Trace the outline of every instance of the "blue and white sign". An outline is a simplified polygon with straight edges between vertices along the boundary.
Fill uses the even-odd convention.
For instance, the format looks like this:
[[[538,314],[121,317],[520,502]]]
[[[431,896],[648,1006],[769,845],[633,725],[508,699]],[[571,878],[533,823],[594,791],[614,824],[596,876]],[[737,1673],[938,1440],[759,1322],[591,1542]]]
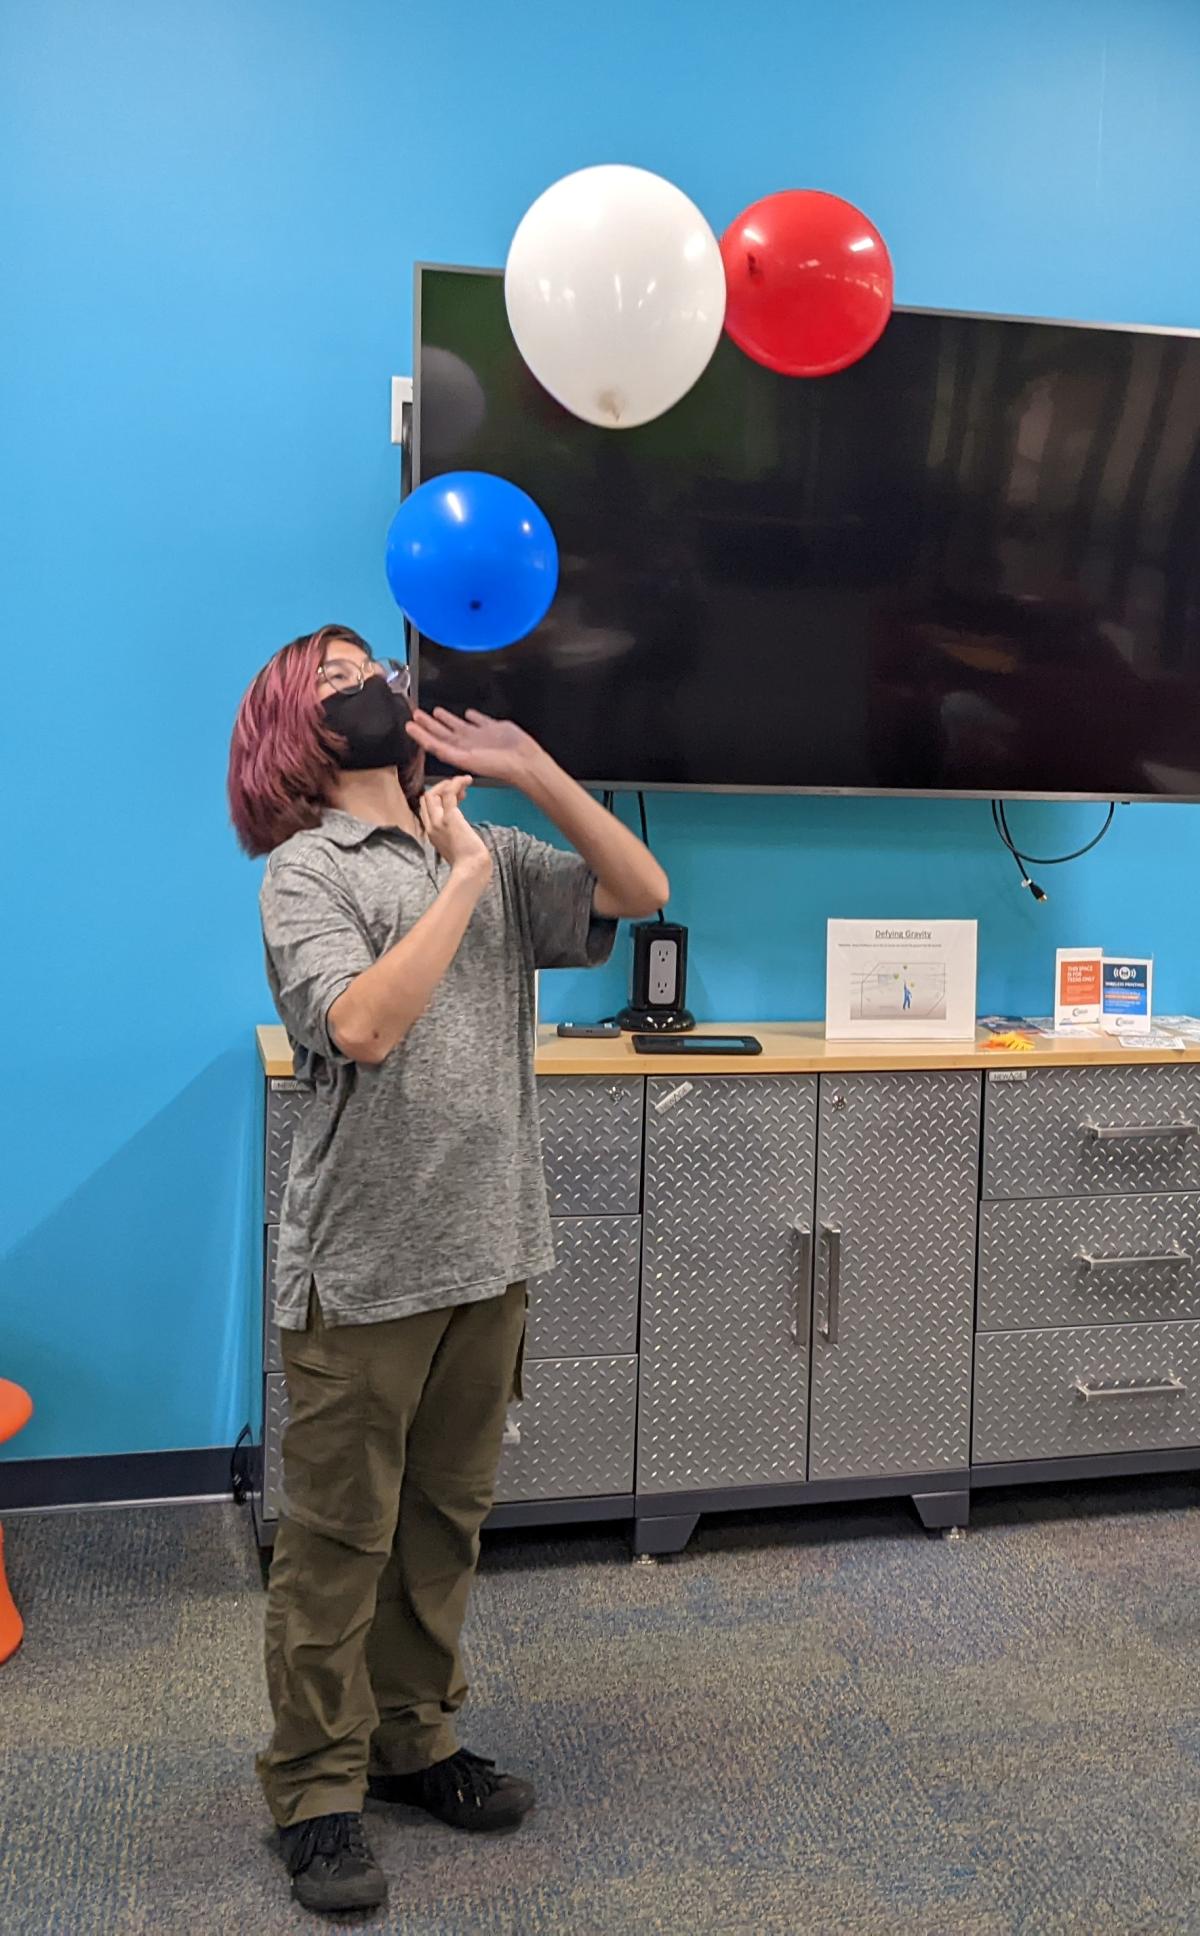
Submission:
[[[1133,1034],[1142,1035],[1150,1032],[1152,1015],[1152,975],[1153,963],[1151,958],[1105,957],[1102,968],[1102,1027],[1108,1032],[1119,1035]]]

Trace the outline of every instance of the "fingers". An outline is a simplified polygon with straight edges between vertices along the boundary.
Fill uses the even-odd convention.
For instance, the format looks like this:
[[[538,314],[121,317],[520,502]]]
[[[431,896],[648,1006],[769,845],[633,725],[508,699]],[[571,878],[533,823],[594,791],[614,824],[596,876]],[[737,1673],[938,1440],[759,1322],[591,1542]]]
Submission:
[[[431,723],[435,722],[448,732],[461,736],[464,725],[472,727],[487,727],[497,723],[493,717],[476,708],[467,708],[461,717],[444,708],[439,707],[434,709]],[[430,716],[418,712],[413,715],[418,720],[430,721]]]
[[[472,776],[465,774],[458,774],[447,779],[436,782],[427,791],[425,797],[435,794],[447,799],[452,796],[453,804],[457,805],[462,801],[473,782]]]
[[[461,816],[461,803],[472,782],[469,775],[460,775],[437,783],[423,792],[418,803],[418,809],[421,826],[426,837],[438,852],[445,854],[446,839],[452,825],[464,826]]]
[[[463,765],[466,754],[466,750],[461,738],[455,738],[442,726],[438,725],[426,716],[418,715],[405,725],[409,737],[426,752],[450,765]]]
[[[435,839],[445,825],[445,806],[444,797],[440,789],[434,788],[421,795],[420,812],[422,824],[431,841]]]
[[[489,716],[475,709],[467,709],[462,717],[443,707],[435,707],[431,713],[419,708],[413,710],[412,721],[430,730],[436,726],[456,736],[461,736],[465,724],[489,724],[494,723]]]
[[[461,722],[456,721],[449,714],[440,719],[434,715],[417,710],[405,724],[410,735],[417,738],[422,736],[444,738],[448,737],[454,727],[461,727]]]

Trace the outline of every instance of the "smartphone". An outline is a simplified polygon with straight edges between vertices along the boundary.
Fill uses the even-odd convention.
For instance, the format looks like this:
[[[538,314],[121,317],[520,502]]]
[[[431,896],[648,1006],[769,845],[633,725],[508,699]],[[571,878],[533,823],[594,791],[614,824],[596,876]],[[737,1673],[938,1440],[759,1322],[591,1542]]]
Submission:
[[[557,1025],[557,1034],[561,1037],[576,1039],[617,1039],[622,1032],[616,1023],[602,1023],[591,1025],[565,1022]]]
[[[711,1036],[687,1034],[662,1036],[635,1034],[632,1039],[634,1052],[647,1055],[699,1056],[712,1055],[754,1056],[762,1053],[761,1041],[752,1036]]]

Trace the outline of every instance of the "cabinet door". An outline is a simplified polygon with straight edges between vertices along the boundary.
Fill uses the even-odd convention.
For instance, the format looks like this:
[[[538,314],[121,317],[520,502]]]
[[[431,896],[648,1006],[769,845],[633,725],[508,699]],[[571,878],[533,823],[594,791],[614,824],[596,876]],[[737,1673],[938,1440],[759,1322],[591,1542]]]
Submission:
[[[805,1477],[816,1079],[807,1075],[651,1080],[647,1087],[637,1490],[655,1493],[791,1482]]]
[[[525,1350],[527,1359],[590,1358],[636,1354],[641,1241],[640,1216],[555,1218],[553,1223],[556,1263],[554,1270],[529,1282],[530,1308]]]
[[[809,1478],[817,1480],[926,1473],[968,1465],[981,1082],[971,1073],[898,1072],[821,1077]]]
[[[637,1401],[637,1360],[633,1355],[581,1358],[526,1360],[523,1402],[512,1407],[497,1479],[497,1502],[626,1495],[633,1489],[634,1429]]]
[[[537,1091],[545,1168],[552,1213],[556,1216],[636,1215],[640,1208],[640,1169],[642,1145],[643,1082],[640,1078],[540,1078]]]
[[[313,1091],[295,1078],[269,1080],[267,1091],[264,1161],[264,1221],[271,1224],[279,1222],[296,1127],[303,1112],[311,1105]]]

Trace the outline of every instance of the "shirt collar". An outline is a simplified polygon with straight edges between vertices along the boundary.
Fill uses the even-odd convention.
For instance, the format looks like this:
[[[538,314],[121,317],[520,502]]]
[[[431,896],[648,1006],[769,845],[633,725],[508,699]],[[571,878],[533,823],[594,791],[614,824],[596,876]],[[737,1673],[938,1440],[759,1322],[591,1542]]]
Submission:
[[[418,852],[422,851],[422,843],[404,829],[366,822],[341,809],[325,808],[320,823],[320,832],[342,849],[353,849],[364,845],[375,834],[397,834],[408,847]]]
[[[382,830],[377,824],[365,822],[341,809],[325,808],[320,823],[320,831],[337,845],[344,848],[352,848],[362,845],[374,834]]]

